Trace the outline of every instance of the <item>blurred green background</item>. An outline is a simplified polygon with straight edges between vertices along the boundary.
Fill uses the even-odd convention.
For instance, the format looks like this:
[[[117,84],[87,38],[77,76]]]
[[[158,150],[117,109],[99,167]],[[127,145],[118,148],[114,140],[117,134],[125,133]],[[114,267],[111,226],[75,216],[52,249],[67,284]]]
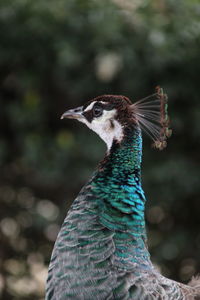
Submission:
[[[48,264],[56,235],[71,203],[104,154],[106,148],[102,141],[84,126],[73,121],[60,121],[60,115],[67,109],[81,105],[86,101],[101,94],[124,94],[134,101],[153,93],[155,86],[161,85],[169,97],[169,109],[172,123],[173,135],[169,141],[167,149],[161,152],[151,149],[149,137],[144,137],[143,184],[148,199],[146,215],[150,250],[153,262],[159,267],[164,275],[186,283],[191,276],[200,271],[200,182],[199,178],[200,148],[200,9],[200,1],[190,0],[59,0],[1,0],[0,5],[0,192],[0,293],[2,300],[41,300],[44,296],[44,286]]]

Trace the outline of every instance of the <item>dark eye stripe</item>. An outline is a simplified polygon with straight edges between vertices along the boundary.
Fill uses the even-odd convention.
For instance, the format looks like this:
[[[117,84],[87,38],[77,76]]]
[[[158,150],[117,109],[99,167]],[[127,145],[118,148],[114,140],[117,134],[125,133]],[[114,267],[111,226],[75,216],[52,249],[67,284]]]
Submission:
[[[106,103],[106,104],[100,102],[96,102],[92,108],[91,110],[85,111],[83,113],[84,117],[88,120],[87,121],[91,123],[92,121],[95,117],[94,113],[94,109],[98,107],[99,108],[103,108],[103,110],[107,110],[108,111],[113,109],[114,107],[114,105],[110,103]],[[88,105],[83,109],[85,109],[92,103],[89,103],[89,105]],[[98,117],[97,115],[96,117]]]
[[[91,123],[93,119],[93,115],[92,110],[87,111],[83,112],[83,116],[85,117],[87,121]]]
[[[84,117],[88,120],[87,121],[91,123],[94,118],[100,117],[103,113],[103,107],[101,103],[95,103],[91,110],[90,110],[83,112]]]
[[[114,109],[115,106],[111,103],[107,103],[109,104],[102,104],[102,105],[104,109],[105,110],[109,111],[113,109]]]

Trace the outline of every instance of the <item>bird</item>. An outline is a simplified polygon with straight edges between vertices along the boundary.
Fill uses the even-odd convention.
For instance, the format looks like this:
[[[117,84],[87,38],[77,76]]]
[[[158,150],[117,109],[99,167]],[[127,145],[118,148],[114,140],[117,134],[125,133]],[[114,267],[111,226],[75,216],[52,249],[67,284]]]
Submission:
[[[106,154],[88,181],[81,190],[69,210],[56,240],[49,265],[45,300],[113,300],[200,300],[200,277],[194,277],[188,285],[164,277],[152,263],[148,248],[145,221],[145,208],[146,198],[142,187],[141,176],[142,148],[142,136],[144,131],[152,138],[154,147],[161,150],[165,148],[171,133],[169,118],[167,109],[168,105],[167,96],[161,87],[157,87],[155,93],[151,95],[133,103],[129,98],[121,95],[105,95],[99,96],[74,109],[67,110],[61,118],[76,119],[98,134],[107,146]]]

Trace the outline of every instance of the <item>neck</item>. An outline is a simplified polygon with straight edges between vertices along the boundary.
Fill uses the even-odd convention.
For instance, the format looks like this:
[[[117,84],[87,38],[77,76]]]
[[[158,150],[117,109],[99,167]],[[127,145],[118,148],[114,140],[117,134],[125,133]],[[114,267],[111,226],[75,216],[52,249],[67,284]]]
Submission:
[[[141,184],[141,177],[140,179],[141,170],[142,140],[140,131],[132,128],[126,128],[123,140],[120,144],[113,142],[110,152],[100,164],[99,171],[95,177],[93,184],[96,196],[101,195],[101,200],[103,197],[103,204],[101,202],[102,210],[106,212],[104,220],[105,224],[112,229],[118,229],[123,231],[125,229],[140,234],[144,234],[144,211],[145,199]]]
[[[123,237],[131,239],[134,244],[137,253],[140,253],[141,249],[144,253],[146,250],[146,256],[149,255],[145,245],[146,237],[144,214],[145,204],[145,197],[141,185],[141,180],[140,176],[141,170],[142,144],[141,134],[139,129],[131,128],[126,128],[123,140],[120,144],[114,142],[109,153],[101,164],[99,170],[94,179],[92,184],[96,199],[98,199],[99,207],[98,211],[100,222],[107,228],[115,232],[121,238]]]

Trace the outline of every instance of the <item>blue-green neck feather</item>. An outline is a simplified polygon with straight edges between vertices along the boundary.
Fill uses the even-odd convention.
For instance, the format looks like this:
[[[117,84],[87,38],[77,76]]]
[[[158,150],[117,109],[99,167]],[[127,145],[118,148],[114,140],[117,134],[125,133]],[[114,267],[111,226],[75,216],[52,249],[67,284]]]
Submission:
[[[146,236],[144,215],[145,203],[145,197],[142,189],[140,173],[141,173],[142,147],[142,142],[141,131],[136,128],[125,128],[125,137],[121,143],[114,142],[109,154],[100,165],[99,169],[92,183],[92,190],[98,203],[98,213],[100,221],[105,227],[115,232],[116,242],[121,250],[121,255],[123,255],[123,247],[127,247],[127,241],[128,241],[130,248],[134,251],[133,256],[136,263],[137,261],[136,257],[147,259],[149,254],[146,248]]]

